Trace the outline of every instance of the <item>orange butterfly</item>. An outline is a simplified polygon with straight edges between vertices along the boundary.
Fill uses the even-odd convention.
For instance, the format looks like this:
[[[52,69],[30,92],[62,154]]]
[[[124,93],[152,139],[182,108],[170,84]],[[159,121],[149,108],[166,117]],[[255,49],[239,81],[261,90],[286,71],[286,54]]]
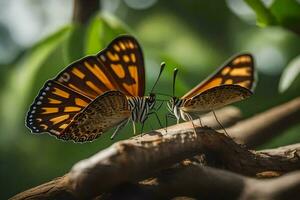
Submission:
[[[190,91],[180,98],[174,96],[176,74],[178,73],[176,68],[174,72],[173,87],[173,97],[168,103],[168,109],[177,120],[178,124],[181,118],[185,121],[192,120],[192,115],[198,115],[203,112],[214,111],[214,110],[224,106],[247,98],[253,94],[255,78],[254,77],[255,73],[254,62],[253,58],[251,54],[241,54],[234,57],[227,62],[211,76],[199,84]]]
[[[26,126],[34,133],[48,132],[60,139],[71,140],[77,142],[92,141],[113,126],[118,126],[112,137],[113,138],[118,131],[131,120],[134,122],[144,123],[149,114],[156,112],[149,113],[153,109],[156,101],[155,95],[151,92],[149,96],[144,96],[145,88],[145,76],[144,61],[142,51],[136,39],[131,36],[124,35],[116,38],[103,50],[94,56],[87,56],[69,65],[53,79],[47,81],[35,99],[28,112],[26,120]],[[162,65],[159,77],[163,69],[164,65]],[[156,86],[157,80],[152,89]]]

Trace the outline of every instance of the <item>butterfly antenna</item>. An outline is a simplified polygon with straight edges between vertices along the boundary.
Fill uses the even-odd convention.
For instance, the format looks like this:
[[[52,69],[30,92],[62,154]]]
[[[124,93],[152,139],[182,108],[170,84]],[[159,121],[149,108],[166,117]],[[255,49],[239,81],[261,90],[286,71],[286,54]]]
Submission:
[[[175,97],[175,84],[176,78],[178,71],[178,69],[176,68],[174,69],[173,80],[173,93],[172,91],[173,97]]]
[[[160,67],[160,71],[158,76],[152,88],[150,93],[152,93],[155,87],[158,82],[158,80],[159,80],[162,73],[165,67],[165,62],[162,62]]]

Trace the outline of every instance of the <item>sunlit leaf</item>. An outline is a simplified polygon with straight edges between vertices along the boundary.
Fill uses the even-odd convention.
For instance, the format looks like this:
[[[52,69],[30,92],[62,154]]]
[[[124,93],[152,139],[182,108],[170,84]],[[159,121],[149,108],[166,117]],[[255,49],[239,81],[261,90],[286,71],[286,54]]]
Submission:
[[[85,54],[91,55],[94,54],[98,53],[103,47],[104,45],[101,39],[101,36],[104,30],[103,29],[103,20],[99,17],[97,16],[93,18],[87,28],[86,32],[85,45],[84,50]]]
[[[83,48],[84,44],[84,38],[86,27],[82,25],[76,24],[77,25],[72,25],[72,27],[68,34],[63,46],[64,58],[66,63],[70,63],[83,57],[84,56],[84,52]]]
[[[300,34],[300,2],[295,0],[274,0],[270,8],[271,11],[276,18],[279,23],[280,24],[285,27],[299,34]]]
[[[245,0],[246,3],[255,11],[257,18],[257,24],[262,27],[264,27],[268,25],[274,25],[277,23],[275,18],[268,8],[265,6],[261,0]]]
[[[114,17],[111,16],[107,14],[103,15],[98,15],[93,18],[87,28],[85,38],[84,51],[86,55],[95,54],[99,52],[102,49],[111,41],[116,37],[121,34],[125,34],[129,32],[128,31],[124,24],[120,21]]]
[[[262,27],[268,26],[271,25],[279,25],[299,34],[300,34],[300,5],[299,1],[293,0],[274,0],[270,6],[268,8],[263,2],[263,0],[244,0],[254,11],[256,14],[257,20],[257,24]]]
[[[281,92],[285,92],[291,85],[299,74],[300,72],[300,55],[299,55],[290,62],[283,72],[283,73],[280,80],[279,87],[279,91]]]

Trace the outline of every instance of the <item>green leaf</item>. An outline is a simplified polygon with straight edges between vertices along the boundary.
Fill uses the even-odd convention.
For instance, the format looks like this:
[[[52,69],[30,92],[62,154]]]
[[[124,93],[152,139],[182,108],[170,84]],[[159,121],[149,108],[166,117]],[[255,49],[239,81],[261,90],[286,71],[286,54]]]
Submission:
[[[87,29],[86,33],[84,50],[85,54],[96,54],[118,35],[128,33],[128,28],[117,19],[107,14],[103,15],[98,15],[93,18]]]
[[[270,8],[271,11],[276,18],[279,24],[299,34],[300,34],[300,3],[295,0],[274,0],[274,1]]]
[[[63,49],[65,62],[68,64],[73,62],[83,57],[84,57],[84,36],[86,32],[86,26],[77,24],[73,24],[71,28],[64,43]]]
[[[43,64],[47,59],[51,53],[55,52],[57,48],[62,42],[71,28],[68,26],[61,29],[38,43],[29,50],[20,61],[16,65],[17,67],[13,70],[8,78],[7,84],[2,93],[1,113],[1,117],[3,125],[2,128],[8,131],[13,135],[13,132],[16,132],[20,126],[18,123],[24,119],[24,111],[29,98],[32,91],[36,89],[34,84],[36,83],[36,79],[41,78],[42,73],[49,73],[49,67],[46,71]]]
[[[267,26],[268,25],[273,25],[277,24],[276,18],[273,15],[270,11],[263,3],[261,0],[243,0],[255,11],[257,18],[257,25],[263,27]]]
[[[104,46],[103,42],[101,39],[101,37],[103,33],[103,21],[97,14],[97,16],[93,18],[87,28],[86,33],[85,45],[84,49],[85,53],[86,54],[90,55],[98,53]]]
[[[284,27],[298,34],[300,34],[300,4],[298,1],[294,0],[274,0],[269,8],[265,6],[262,0],[244,0],[254,11],[256,13],[258,26],[265,27],[265,26],[274,25],[279,25]]]
[[[283,72],[283,73],[280,80],[279,85],[279,90],[281,93],[286,91],[291,85],[299,74],[300,72],[300,55],[299,55],[290,62]]]

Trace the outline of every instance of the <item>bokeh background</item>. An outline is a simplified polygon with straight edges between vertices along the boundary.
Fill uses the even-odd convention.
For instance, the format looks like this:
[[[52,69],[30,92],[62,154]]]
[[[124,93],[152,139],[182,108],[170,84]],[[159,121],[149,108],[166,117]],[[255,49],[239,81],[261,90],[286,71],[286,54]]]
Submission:
[[[255,57],[259,80],[255,94],[251,98],[235,105],[241,108],[245,117],[249,117],[292,99],[300,95],[300,81],[297,75],[300,71],[300,0],[244,0],[209,1],[179,0],[101,0],[99,6],[91,19],[82,25],[72,21],[74,1],[70,0],[0,0],[0,120],[0,199],[5,199],[17,193],[66,173],[76,161],[83,159],[110,145],[114,142],[131,136],[131,125],[123,130],[114,141],[109,140],[110,132],[92,143],[80,144],[60,141],[46,134],[34,135],[24,126],[24,119],[28,108],[45,81],[54,76],[69,63],[86,55],[95,54],[119,34],[126,33],[135,35],[143,47],[146,64],[146,77],[148,91],[156,79],[161,61],[166,61],[167,67],[155,91],[171,94],[173,67],[179,67],[179,73],[176,88],[176,95],[181,96],[211,73],[231,56],[241,52],[251,52]],[[291,143],[300,142],[300,125],[288,130],[279,137],[274,138],[259,148],[269,148]],[[157,122],[151,118],[147,123],[146,129],[158,128]],[[159,114],[163,120],[164,110]]]

